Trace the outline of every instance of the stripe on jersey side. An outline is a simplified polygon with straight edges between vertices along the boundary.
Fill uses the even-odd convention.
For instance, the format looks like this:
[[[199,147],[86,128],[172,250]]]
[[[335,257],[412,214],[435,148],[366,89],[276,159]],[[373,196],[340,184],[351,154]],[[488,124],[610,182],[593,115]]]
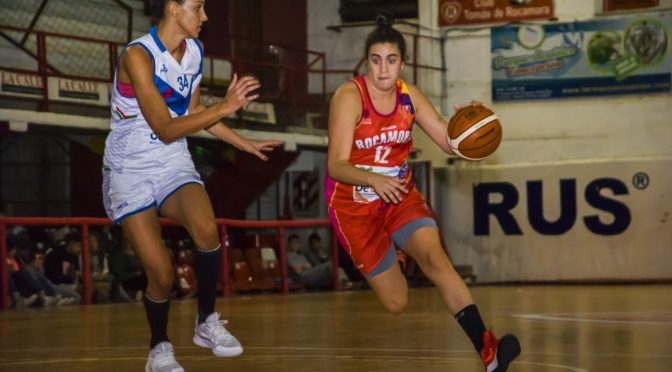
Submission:
[[[195,39],[192,39],[192,41],[197,47],[200,53],[200,57],[199,71],[194,75],[197,76],[201,74],[203,70],[204,52],[204,51],[199,41]]]

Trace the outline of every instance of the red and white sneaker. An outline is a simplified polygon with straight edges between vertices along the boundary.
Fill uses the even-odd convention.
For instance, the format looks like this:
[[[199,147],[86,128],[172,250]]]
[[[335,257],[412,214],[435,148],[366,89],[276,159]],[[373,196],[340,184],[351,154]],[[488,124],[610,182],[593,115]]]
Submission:
[[[518,339],[513,335],[505,335],[499,341],[491,331],[484,331],[483,338],[484,346],[480,353],[482,359],[487,372],[506,372],[510,363],[521,353],[521,348]]]

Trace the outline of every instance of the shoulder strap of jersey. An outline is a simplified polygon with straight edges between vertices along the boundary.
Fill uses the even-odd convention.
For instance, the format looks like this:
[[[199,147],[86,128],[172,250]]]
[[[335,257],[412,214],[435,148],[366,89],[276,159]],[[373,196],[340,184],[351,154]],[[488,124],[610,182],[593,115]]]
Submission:
[[[351,80],[357,88],[360,95],[361,109],[360,117],[360,121],[365,116],[364,113],[368,110],[367,106],[368,102],[368,91],[366,88],[366,83],[363,75],[359,75]]]

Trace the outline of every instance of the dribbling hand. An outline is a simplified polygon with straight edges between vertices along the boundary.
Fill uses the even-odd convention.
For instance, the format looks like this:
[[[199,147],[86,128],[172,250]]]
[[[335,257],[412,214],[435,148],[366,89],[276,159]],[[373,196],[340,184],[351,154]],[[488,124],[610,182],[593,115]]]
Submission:
[[[263,152],[273,151],[275,148],[284,144],[284,141],[256,141],[246,140],[240,145],[241,149],[247,152],[255,155],[259,158],[264,161],[268,160],[268,158]]]
[[[386,176],[376,175],[370,182],[371,186],[378,195],[387,203],[397,204],[403,201],[404,196],[410,191],[405,186],[405,181],[400,179]]]

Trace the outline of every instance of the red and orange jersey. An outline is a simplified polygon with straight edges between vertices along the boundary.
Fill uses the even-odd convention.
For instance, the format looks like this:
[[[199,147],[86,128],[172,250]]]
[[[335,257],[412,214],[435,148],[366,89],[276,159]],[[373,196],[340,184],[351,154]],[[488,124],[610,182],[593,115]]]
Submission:
[[[351,80],[357,87],[361,97],[362,105],[361,117],[355,128],[350,158],[350,162],[356,167],[377,173],[405,180],[410,189],[412,179],[407,161],[413,145],[412,130],[415,119],[415,111],[406,84],[401,80],[396,81],[396,106],[389,114],[382,114],[376,111],[366,86],[364,75]],[[344,184],[333,179],[327,175],[326,184],[326,194],[329,207],[349,209],[366,204],[374,203],[381,200],[372,188],[367,186]]]

